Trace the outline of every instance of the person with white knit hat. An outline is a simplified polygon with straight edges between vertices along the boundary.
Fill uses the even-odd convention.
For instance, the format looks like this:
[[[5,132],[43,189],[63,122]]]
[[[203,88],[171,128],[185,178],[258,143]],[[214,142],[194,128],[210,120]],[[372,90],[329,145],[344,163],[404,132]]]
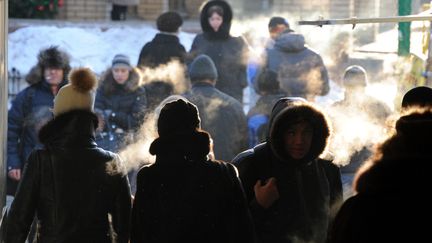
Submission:
[[[97,81],[96,77],[89,68],[79,68],[71,71],[68,84],[61,88],[54,100],[53,117],[39,132],[39,139],[45,148],[33,150],[29,157],[20,185],[8,216],[8,226],[6,234],[6,242],[24,243],[33,220],[37,212],[38,225],[45,230],[39,231],[39,238],[41,242],[95,242],[108,243],[114,241],[124,243],[128,243],[131,205],[131,198],[129,185],[127,177],[119,171],[107,170],[114,167],[121,168],[119,156],[99,148],[95,142],[95,131],[98,125],[98,119],[93,110]]]

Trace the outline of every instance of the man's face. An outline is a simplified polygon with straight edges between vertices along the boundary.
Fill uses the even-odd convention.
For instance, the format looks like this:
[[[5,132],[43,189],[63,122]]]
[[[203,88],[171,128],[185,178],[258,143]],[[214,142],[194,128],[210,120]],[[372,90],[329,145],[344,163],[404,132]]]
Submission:
[[[292,158],[297,160],[302,159],[307,155],[311,147],[313,136],[313,129],[311,125],[307,122],[302,122],[291,125],[285,132],[284,137],[285,147],[286,151]]]
[[[272,39],[276,39],[281,33],[288,29],[288,26],[287,26],[283,24],[279,24],[274,27],[270,28],[269,31],[270,36]]]
[[[60,84],[63,80],[64,76],[64,72],[63,69],[59,68],[47,67],[48,68],[44,68],[44,77],[47,83],[51,85],[56,86]]]

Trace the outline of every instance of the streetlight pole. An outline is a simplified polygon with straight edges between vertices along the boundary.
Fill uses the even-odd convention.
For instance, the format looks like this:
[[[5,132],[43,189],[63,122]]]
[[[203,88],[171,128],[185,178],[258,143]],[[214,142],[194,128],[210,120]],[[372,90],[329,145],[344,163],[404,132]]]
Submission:
[[[6,190],[6,143],[7,121],[7,113],[8,91],[7,84],[8,86],[7,71],[7,46],[8,24],[8,0],[0,0],[0,120],[0,187],[0,211],[1,215],[0,222],[0,229],[3,229],[4,222],[2,222],[3,214],[5,208]],[[0,230],[0,242],[3,242],[2,237],[2,233]]]

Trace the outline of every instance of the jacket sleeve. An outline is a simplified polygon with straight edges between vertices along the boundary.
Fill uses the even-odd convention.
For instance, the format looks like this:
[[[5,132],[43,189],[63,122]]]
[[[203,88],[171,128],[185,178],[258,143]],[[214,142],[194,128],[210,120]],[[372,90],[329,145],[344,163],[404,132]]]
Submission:
[[[95,106],[95,112],[99,113],[103,115],[103,112],[106,108],[106,101],[105,103],[106,98],[104,94],[103,93],[102,89],[99,87],[97,91],[95,102],[94,108]]]
[[[328,72],[321,57],[321,56],[318,55],[318,67],[320,71],[321,81],[322,83],[320,96],[324,96],[328,94],[330,89],[329,85],[329,81]]]
[[[145,202],[143,193],[142,189],[144,186],[144,177],[143,172],[144,168],[138,173],[137,180],[137,189],[134,200],[132,211],[132,215],[131,222],[132,220],[131,237],[131,243],[138,243],[145,242],[146,229],[147,229],[145,222],[146,218],[145,219],[141,213],[145,208]]]
[[[363,215],[355,212],[358,211],[358,198],[359,197],[355,196],[348,199],[343,205],[338,213],[330,230],[328,236],[327,243],[334,243],[355,242],[359,241],[355,232],[359,232],[360,225],[355,223],[362,221],[356,216]]]
[[[129,113],[122,111],[114,111],[111,115],[110,120],[114,122],[118,125],[124,129],[128,130],[133,129],[138,129],[146,113],[147,105],[147,98],[146,93],[144,88],[140,88],[136,92],[135,102],[133,104],[132,111]]]
[[[25,166],[22,178],[19,184],[17,192],[8,215],[8,220],[6,232],[6,242],[24,243],[26,239],[35,216],[40,186],[40,160],[38,151],[34,150],[30,155]]]
[[[256,237],[252,217],[249,210],[248,205],[246,198],[240,179],[239,179],[237,170],[232,164],[226,163],[227,168],[230,179],[233,183],[232,184],[232,197],[230,201],[232,204],[231,211],[226,213],[232,218],[228,221],[230,225],[227,226],[232,236],[232,242],[256,242]]]
[[[115,200],[113,216],[113,221],[114,229],[118,236],[118,241],[116,242],[123,243],[128,243],[130,230],[131,203],[131,196],[129,184],[127,176],[125,174],[120,180],[119,190],[116,196]]]
[[[140,52],[137,64],[137,67],[145,66],[146,64],[145,58],[149,55],[149,43],[146,43],[141,50],[141,52]]]
[[[27,90],[19,93],[17,97],[13,100],[12,105],[8,113],[8,120],[7,143],[7,170],[9,171],[12,169],[21,169],[23,164],[21,160],[19,148],[20,142],[23,138],[21,137],[24,129],[24,122],[26,114],[24,114],[24,109],[25,101],[27,98]]]
[[[245,88],[247,85],[248,84],[247,79],[247,60],[249,60],[249,46],[248,44],[243,37],[238,37],[241,49],[241,57],[239,58],[240,66],[239,64],[238,76],[237,78],[240,83],[242,88]]]

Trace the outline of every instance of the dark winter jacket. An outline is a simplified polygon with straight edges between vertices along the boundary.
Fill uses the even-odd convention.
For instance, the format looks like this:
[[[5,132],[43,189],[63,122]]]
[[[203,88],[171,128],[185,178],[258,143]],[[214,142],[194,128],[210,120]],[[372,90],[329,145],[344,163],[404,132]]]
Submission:
[[[23,169],[26,161],[31,151],[40,144],[37,137],[39,130],[53,115],[50,110],[53,106],[54,95],[49,84],[44,79],[42,66],[39,64],[30,71],[26,78],[29,86],[19,93],[12,102],[12,106],[8,112],[7,153],[7,170],[18,169]],[[7,193],[12,196],[16,193],[17,182],[8,177],[7,184]],[[67,68],[64,75],[65,79],[60,87],[67,83],[66,79],[69,68]]]
[[[329,238],[330,243],[352,242],[356,243],[369,242],[421,242],[429,239],[429,225],[418,219],[430,212],[430,200],[421,196],[430,190],[430,174],[429,165],[432,160],[432,152],[430,138],[432,134],[432,111],[426,113],[404,116],[399,119],[396,124],[396,133],[381,145],[374,158],[359,171],[354,182],[354,188],[357,194],[346,201],[335,218],[334,225]]]
[[[243,111],[242,106],[237,100],[225,94],[214,87],[213,85],[205,83],[195,83],[190,91],[183,95],[184,97],[197,106],[200,114],[202,128],[211,134],[214,144],[215,159],[226,161],[230,161],[240,152],[247,148],[248,139],[247,136],[247,124],[246,117]]]
[[[250,109],[247,115],[248,123],[248,127],[249,147],[251,148],[260,143],[265,141],[268,130],[269,121],[271,113],[272,108],[277,101],[281,98],[287,96],[282,93],[280,94],[273,94],[261,96],[257,101],[254,107]]]
[[[201,12],[201,25],[203,33],[196,36],[194,40],[190,51],[192,59],[201,54],[207,54],[214,62],[218,72],[218,79],[216,86],[219,90],[235,98],[242,103],[243,99],[243,90],[247,85],[247,77],[246,73],[247,59],[247,45],[242,37],[233,37],[229,35],[230,27],[231,29],[232,12],[231,7],[224,1],[217,0],[213,1],[209,1],[203,8]],[[207,11],[210,7],[216,5],[217,5],[222,7],[224,11],[223,22],[218,32],[214,32],[208,21]]]
[[[289,96],[301,97],[309,99],[313,99],[317,95],[323,96],[329,92],[329,83],[327,70],[320,55],[307,47],[303,36],[295,33],[289,32],[290,33],[285,33],[278,37],[273,48],[267,51],[267,67],[271,70],[278,72],[278,76],[280,81],[281,87]]]
[[[156,155],[156,161],[153,165],[142,168],[139,172],[137,182],[137,192],[135,197],[132,215],[132,224],[131,243],[197,242],[217,243],[222,242],[233,243],[254,242],[253,224],[248,209],[241,184],[238,177],[235,167],[227,163],[208,160],[207,155],[210,150],[210,142],[208,134],[201,132],[189,134],[177,135],[166,138],[158,138],[151,145],[150,152]]]
[[[298,104],[285,98],[284,101],[279,101],[274,108],[270,120],[269,138],[266,143],[261,144],[250,150],[244,152],[234,159],[233,163],[238,167],[240,175],[255,223],[256,231],[260,242],[273,242],[277,243],[296,242],[325,242],[326,234],[330,219],[329,215],[332,206],[341,199],[342,191],[341,180],[338,168],[329,161],[317,158],[325,149],[329,132],[329,128],[326,120],[322,113],[304,102]],[[289,119],[299,115],[305,117],[313,126],[313,138],[310,150],[303,160],[299,161],[293,159],[285,153],[282,138],[281,126]],[[254,186],[258,180],[264,181],[275,176],[280,197],[267,210],[260,206],[255,199]]]
[[[74,110],[60,115],[53,119],[42,128],[39,134],[40,141],[45,145],[44,149],[34,150],[29,157],[23,176],[9,214],[8,219],[6,242],[24,242],[34,218],[37,214],[39,228],[39,242],[45,243],[88,242],[112,242],[109,236],[109,227],[108,215],[112,216],[112,225],[118,236],[118,242],[128,242],[131,201],[129,186],[126,176],[108,174],[107,169],[109,163],[114,163],[116,156],[111,153],[98,148],[94,141],[94,130],[97,126],[97,116],[87,111]]]
[[[184,47],[180,42],[178,37],[174,35],[162,33],[157,33],[153,40],[145,44],[140,53],[138,62],[137,67],[144,67],[142,66],[153,68],[157,67],[162,64],[166,64],[173,59],[180,61],[180,63],[185,63],[186,55],[186,51]]]
[[[95,104],[95,110],[96,112],[104,115],[106,124],[105,123],[104,131],[110,133],[119,133],[124,134],[128,132],[132,132],[138,129],[146,112],[147,105],[145,89],[139,86],[139,75],[137,70],[133,69],[130,74],[129,79],[125,84],[121,85],[117,84],[113,77],[111,69],[108,69],[102,79],[103,80],[97,92]]]

